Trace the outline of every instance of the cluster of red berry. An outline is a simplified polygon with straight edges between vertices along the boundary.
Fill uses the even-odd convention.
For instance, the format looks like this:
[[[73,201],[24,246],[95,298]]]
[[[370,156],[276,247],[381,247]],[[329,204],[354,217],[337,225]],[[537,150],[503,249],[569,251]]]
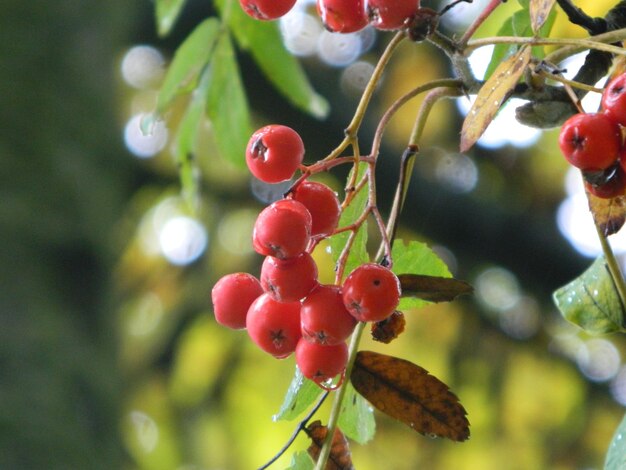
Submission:
[[[611,198],[626,194],[626,147],[623,136],[623,131],[626,126],[626,74],[621,74],[609,82],[603,92],[601,102],[601,111],[597,113],[579,113],[569,118],[562,126],[559,138],[559,143],[561,150],[568,162],[582,171],[586,189],[592,194],[601,198]]]
[[[369,24],[378,29],[385,30],[392,30],[399,29],[406,25],[408,19],[415,15],[419,8],[419,0],[317,0],[317,10],[324,25],[330,32],[346,33],[355,32],[364,28]],[[297,0],[240,0],[240,4],[246,13],[254,18],[262,20],[271,20],[279,18],[291,10],[295,4]]]
[[[348,358],[346,340],[352,333],[358,321],[381,321],[391,315],[399,304],[400,284],[395,274],[387,268],[374,263],[366,263],[354,269],[341,286],[318,283],[318,269],[310,253],[319,241],[333,234],[337,228],[341,212],[341,205],[336,195],[327,185],[301,178],[286,197],[271,204],[261,211],[255,223],[252,239],[254,250],[266,257],[261,267],[260,280],[248,273],[236,273],[223,276],[212,289],[212,298],[216,320],[221,324],[236,329],[246,328],[250,337],[261,349],[278,358],[285,358],[295,351],[296,362],[303,375],[319,383],[325,382],[344,371]],[[251,172],[263,182],[274,183],[290,179],[301,164],[304,153],[304,146],[298,133],[286,126],[270,125],[260,129],[252,135],[246,150],[246,161]]]

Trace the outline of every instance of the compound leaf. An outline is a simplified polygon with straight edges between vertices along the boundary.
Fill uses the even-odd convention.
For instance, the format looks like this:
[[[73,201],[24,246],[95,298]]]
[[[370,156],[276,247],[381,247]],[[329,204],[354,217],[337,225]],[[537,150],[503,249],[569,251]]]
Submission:
[[[470,432],[465,409],[459,402],[457,397],[449,390],[448,386],[422,368],[406,360],[369,351],[359,351],[357,355],[353,370],[350,378],[354,388],[380,411],[402,422],[414,430],[424,435],[443,437],[456,441],[463,441],[469,438]]]
[[[273,421],[284,420],[293,420],[302,414],[308,407],[312,405],[322,392],[321,388],[312,381],[304,377],[299,369],[296,367],[294,377],[291,382],[288,389],[283,402],[277,414],[272,417]]]
[[[614,434],[605,459],[604,470],[623,470],[626,466],[626,415],[625,415]]]
[[[376,427],[372,406],[359,394],[356,391],[349,381],[345,386],[347,387],[346,394],[343,401],[341,412],[339,416],[338,424],[346,436],[360,444],[364,444],[371,440],[374,436]]]

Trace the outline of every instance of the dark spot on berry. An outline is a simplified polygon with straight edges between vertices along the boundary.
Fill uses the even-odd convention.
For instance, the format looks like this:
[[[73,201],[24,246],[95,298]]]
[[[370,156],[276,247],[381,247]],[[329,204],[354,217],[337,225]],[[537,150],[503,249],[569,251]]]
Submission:
[[[267,148],[264,144],[262,140],[262,136],[259,136],[254,142],[251,147],[251,151],[253,158],[258,159],[266,160],[266,156]]]
[[[279,331],[271,331],[270,334],[271,339],[273,344],[277,347],[281,347],[284,342],[287,338],[284,334],[282,329],[277,330]]]
[[[382,282],[378,279],[376,279],[373,281],[373,285],[375,286],[379,286],[381,283]]]

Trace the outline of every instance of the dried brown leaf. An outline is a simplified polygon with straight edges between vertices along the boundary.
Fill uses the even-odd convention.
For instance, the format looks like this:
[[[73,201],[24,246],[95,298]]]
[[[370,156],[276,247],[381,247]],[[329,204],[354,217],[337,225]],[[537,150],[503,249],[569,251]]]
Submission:
[[[531,60],[531,48],[524,46],[519,51],[500,63],[496,69],[480,90],[462,125],[460,149],[463,153],[470,149],[482,135],[512,91]]]
[[[348,442],[344,435],[337,426],[334,434],[330,453],[328,461],[324,470],[355,470],[351,460],[351,455]],[[307,426],[306,431],[307,435],[311,438],[312,442],[307,451],[313,460],[317,461],[321,452],[321,449],[328,434],[327,426],[321,424],[318,419]]]
[[[587,191],[587,195],[589,203],[589,207],[596,224],[605,236],[613,235],[619,231],[626,221],[626,196],[622,195],[617,197],[608,199],[600,198],[592,194]]]
[[[403,313],[399,311],[394,311],[387,319],[377,322],[372,323],[371,328],[372,338],[376,341],[387,344],[398,337],[404,330],[406,322]]]
[[[471,294],[473,291],[473,287],[465,281],[452,278],[413,274],[400,274],[398,277],[400,281],[402,293],[402,297],[414,297],[433,302],[453,301],[456,297],[465,294]]]
[[[354,388],[374,406],[384,413],[406,424],[419,433],[431,436],[445,437],[455,441],[463,441],[469,438],[470,432],[465,410],[456,397],[443,382],[431,375],[424,369],[406,360],[369,351],[359,351],[350,377]]]
[[[547,19],[554,5],[555,0],[530,0],[529,9],[530,12],[531,26],[534,33],[537,34]]]

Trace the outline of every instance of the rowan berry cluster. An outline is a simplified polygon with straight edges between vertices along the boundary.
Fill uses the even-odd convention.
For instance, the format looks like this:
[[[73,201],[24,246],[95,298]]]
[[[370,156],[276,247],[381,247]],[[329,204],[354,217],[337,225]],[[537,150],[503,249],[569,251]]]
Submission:
[[[419,8],[420,0],[317,0],[317,11],[325,27],[331,32],[348,33],[359,31],[369,25],[381,30],[395,30],[406,26],[408,20],[416,14]],[[271,20],[279,18],[291,10],[295,4],[297,0],[240,0],[240,4],[245,12],[252,17],[261,20]]]
[[[561,150],[568,162],[582,171],[586,189],[592,194],[601,198],[611,198],[626,194],[626,147],[623,136],[623,131],[626,126],[626,74],[622,74],[610,81],[603,91],[601,102],[601,110],[596,113],[578,113],[568,119],[562,126],[559,138],[559,145]]]
[[[310,253],[319,241],[333,234],[337,229],[341,212],[341,205],[336,194],[326,185],[309,180],[306,176],[297,180],[286,197],[271,204],[262,210],[256,220],[251,241],[256,252],[264,256],[259,279],[248,273],[236,273],[223,276],[212,289],[212,298],[216,320],[221,324],[234,329],[246,328],[251,339],[263,350],[277,358],[285,358],[295,351],[296,362],[303,375],[320,384],[344,372],[348,358],[347,338],[352,334],[357,322],[382,321],[394,312],[399,302],[400,284],[395,274],[387,268],[374,263],[366,263],[354,269],[347,277],[342,286],[321,284],[318,280],[318,268]],[[260,129],[253,134],[247,146],[246,160],[251,173],[264,182],[274,183],[290,179],[302,164],[304,153],[304,146],[298,133],[286,126],[270,125]]]

